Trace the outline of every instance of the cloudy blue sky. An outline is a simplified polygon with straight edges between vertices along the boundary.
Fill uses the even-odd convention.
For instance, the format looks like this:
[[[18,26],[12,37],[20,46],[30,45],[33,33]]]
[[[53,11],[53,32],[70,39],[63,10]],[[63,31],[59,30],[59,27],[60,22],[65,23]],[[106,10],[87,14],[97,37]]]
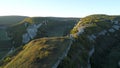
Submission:
[[[66,17],[82,17],[93,14],[101,14],[116,15],[120,15],[120,0],[0,0],[0,16],[9,15],[16,15],[33,16],[49,16]]]

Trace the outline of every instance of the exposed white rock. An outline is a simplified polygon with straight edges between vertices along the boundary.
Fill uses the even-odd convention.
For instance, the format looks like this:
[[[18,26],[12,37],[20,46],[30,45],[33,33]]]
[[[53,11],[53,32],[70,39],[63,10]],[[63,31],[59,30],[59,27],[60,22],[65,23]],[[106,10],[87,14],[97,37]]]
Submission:
[[[94,50],[94,46],[90,51],[89,54],[90,58],[94,52],[95,48]]]
[[[33,39],[36,35],[37,30],[35,29],[27,29],[27,31],[31,39]]]
[[[37,29],[43,24],[41,23],[39,24],[37,24]]]
[[[57,61],[52,67],[53,68],[57,68],[60,63],[67,55],[73,42],[71,41],[68,47],[62,55],[62,56],[59,57]]]
[[[12,39],[8,36],[8,32],[4,29],[0,29],[0,40],[9,40]]]
[[[37,30],[37,26],[36,25],[32,25],[27,28],[27,32],[29,35],[32,40],[36,35]]]
[[[43,24],[41,23],[39,24],[35,25],[37,24],[33,24],[29,26],[28,26],[26,30],[27,30],[27,33],[23,34],[23,38],[22,36],[23,39],[22,42],[25,43],[29,42],[31,38],[32,40],[37,34],[38,28]]]
[[[114,22],[112,19],[110,23],[113,24]]]
[[[119,30],[120,28],[120,26],[116,25],[113,25],[112,27],[117,30]]]
[[[8,53],[9,54],[13,53],[15,51],[15,47],[13,46]]]
[[[94,47],[90,50],[88,58],[88,68],[91,68],[90,59],[93,54],[95,50]]]
[[[93,33],[92,35],[88,36],[88,39],[92,41],[93,41],[97,38],[96,37]]]
[[[120,23],[116,20],[115,22],[115,20],[111,20],[111,23],[113,24],[117,24]]]
[[[30,41],[30,37],[29,37],[28,33],[24,33],[26,34],[23,34],[22,38],[23,38],[22,42],[25,43],[29,42]]]
[[[101,35],[105,35],[107,32],[107,30],[104,30],[100,32],[99,31],[98,36]]]
[[[80,27],[79,26],[77,35],[79,35],[83,33],[84,31],[84,27]]]
[[[69,36],[72,41],[76,40],[74,39],[74,35],[73,34],[69,34],[71,35]]]
[[[5,56],[1,58],[3,59],[0,59],[1,60],[4,60],[5,57],[9,55],[15,51],[15,47],[14,46],[11,48],[10,49],[6,54],[7,55],[3,55]]]
[[[27,27],[28,23],[24,23],[24,26]]]
[[[45,20],[41,23],[45,24],[43,25],[47,25],[47,22],[49,21]]]
[[[114,21],[115,23],[113,24],[118,24],[118,21]]]
[[[112,32],[114,32],[116,31],[112,28],[107,31],[114,33]]]

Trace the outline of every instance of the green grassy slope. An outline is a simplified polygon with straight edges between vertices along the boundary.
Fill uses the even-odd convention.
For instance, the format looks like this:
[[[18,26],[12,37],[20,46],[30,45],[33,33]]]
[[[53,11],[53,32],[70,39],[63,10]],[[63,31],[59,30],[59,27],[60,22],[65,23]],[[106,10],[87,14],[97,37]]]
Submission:
[[[43,38],[34,40],[24,46],[22,51],[15,56],[4,68],[50,68],[55,64],[58,59],[66,49],[71,41],[69,38],[65,37],[61,37],[57,38],[58,37],[54,37],[52,38]]]

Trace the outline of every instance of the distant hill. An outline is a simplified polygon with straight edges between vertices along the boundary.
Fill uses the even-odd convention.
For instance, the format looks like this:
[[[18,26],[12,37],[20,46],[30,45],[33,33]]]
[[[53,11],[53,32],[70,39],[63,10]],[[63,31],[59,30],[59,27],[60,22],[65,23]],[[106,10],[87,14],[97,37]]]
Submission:
[[[13,25],[20,22],[21,21],[28,16],[0,16],[0,25]]]
[[[10,29],[8,27],[15,25],[19,23],[25,18],[27,17],[23,16],[0,16],[0,60],[3,56],[7,55],[5,54],[9,52],[8,51],[12,48],[13,45],[12,44],[11,38],[9,36],[7,29]]]

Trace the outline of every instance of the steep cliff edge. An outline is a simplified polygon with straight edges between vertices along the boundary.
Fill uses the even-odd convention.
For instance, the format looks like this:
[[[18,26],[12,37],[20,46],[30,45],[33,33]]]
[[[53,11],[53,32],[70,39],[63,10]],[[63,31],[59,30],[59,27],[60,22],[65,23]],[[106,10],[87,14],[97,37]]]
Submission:
[[[24,16],[0,16],[0,59],[6,55],[11,49],[13,46],[13,42],[12,42],[10,37],[9,36],[8,30],[7,30],[9,27],[19,23],[21,21],[25,18],[28,18]]]
[[[119,68],[120,66],[120,41],[120,16],[116,16],[100,15],[92,15],[81,19],[81,21],[75,26],[71,32],[75,39],[75,41],[71,47],[70,51],[69,52],[67,57],[61,63],[58,68]]]
[[[13,26],[8,29],[10,37],[11,37],[13,42],[14,42],[15,47],[17,47],[25,44],[34,39],[36,39],[46,37],[58,37],[67,35],[77,22],[78,20],[79,19],[70,18],[72,19],[68,18],[60,18],[44,17],[32,17],[30,18],[26,18],[18,24]]]
[[[120,66],[120,16],[97,15],[96,15],[91,15],[81,19],[80,20],[74,28],[72,29],[75,23],[75,20],[70,20],[55,18],[38,18],[40,17],[34,18],[28,18],[26,19],[17,26],[16,25],[17,30],[20,30],[21,33],[18,35],[19,37],[14,34],[20,31],[16,31],[13,33],[13,37],[15,35],[14,40],[17,40],[17,38],[21,38],[17,41],[23,42],[23,38],[26,44],[25,46],[21,46],[21,49],[15,54],[13,53],[12,55],[8,56],[4,59],[3,63],[1,66],[4,68],[51,68],[119,68]],[[61,36],[63,37],[58,37]],[[44,37],[46,38],[41,38]]]
[[[70,33],[71,28],[72,29],[79,19],[75,18],[59,18],[55,17],[57,18],[51,17],[31,17],[33,18],[27,17],[29,18],[26,18],[22,21],[17,24],[14,25],[9,27],[7,30],[8,32],[8,37],[11,38],[10,41],[11,45],[8,51],[5,52],[7,53],[3,53],[5,54],[0,57],[3,57],[1,61],[0,62],[0,66],[2,66],[7,65],[5,64],[9,62],[14,59],[12,58],[20,53],[24,45],[29,44],[29,42],[33,40],[38,39],[45,37],[48,37],[49,40],[49,37],[57,37],[59,38],[61,36],[65,36]],[[52,66],[51,64],[51,67],[55,67],[59,65],[56,63],[60,60],[60,61],[64,58],[69,50],[72,43],[70,42],[65,46],[69,46],[70,47],[66,47],[64,51],[57,57],[54,58],[58,58]],[[63,42],[63,44],[65,44],[68,42]],[[2,53],[4,51],[3,49]],[[64,37],[63,40],[65,39]],[[38,40],[37,42],[39,42]],[[51,43],[53,43],[52,41]],[[59,42],[58,44],[60,44]],[[4,46],[3,44],[2,46]],[[61,59],[59,58],[63,58]]]

